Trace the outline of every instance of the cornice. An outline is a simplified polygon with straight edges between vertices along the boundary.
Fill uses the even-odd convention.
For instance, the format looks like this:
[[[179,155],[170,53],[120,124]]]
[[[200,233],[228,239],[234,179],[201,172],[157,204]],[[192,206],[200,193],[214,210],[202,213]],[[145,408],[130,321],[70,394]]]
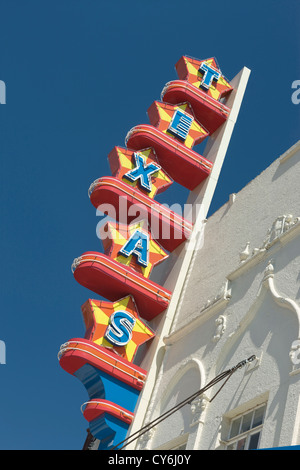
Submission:
[[[242,275],[242,274],[256,265],[266,257],[268,257],[273,254],[300,234],[300,217],[294,217],[290,214],[277,217],[268,231],[262,245],[258,248],[254,248],[251,253],[249,241],[246,246],[240,254],[240,265],[226,277],[228,280],[232,281]]]
[[[187,324],[173,332],[169,335],[164,337],[163,340],[166,346],[170,346],[193,331],[196,328],[213,316],[218,312],[224,309],[231,298],[231,290],[228,286],[228,281],[226,280],[219,292],[213,299],[207,301],[204,305],[200,310],[200,314],[195,318],[191,319]]]
[[[300,140],[296,143],[283,154],[279,157],[279,160],[280,164],[284,163],[294,155],[299,149],[300,151]]]

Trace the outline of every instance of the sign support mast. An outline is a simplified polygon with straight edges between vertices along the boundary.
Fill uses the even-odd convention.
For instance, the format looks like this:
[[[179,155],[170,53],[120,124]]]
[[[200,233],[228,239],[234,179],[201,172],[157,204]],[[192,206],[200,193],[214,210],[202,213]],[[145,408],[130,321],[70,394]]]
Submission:
[[[145,420],[149,406],[153,399],[156,381],[163,361],[165,348],[164,337],[170,334],[173,325],[176,318],[176,314],[183,291],[187,275],[193,264],[195,254],[201,247],[201,243],[205,222],[214,193],[230,141],[237,119],[251,71],[246,66],[229,82],[233,89],[226,104],[231,110],[229,117],[208,139],[203,156],[214,164],[211,173],[203,182],[190,192],[187,203],[192,206],[193,229],[189,239],[184,245],[179,247],[170,257],[178,257],[177,261],[165,280],[164,287],[173,291],[170,303],[162,323],[159,327],[152,345],[145,360],[149,363],[147,380],[140,395],[134,418],[128,435],[135,433],[146,424]],[[135,449],[137,442],[128,445],[127,450]],[[200,209],[195,211],[195,207]],[[143,362],[142,367],[146,367]]]

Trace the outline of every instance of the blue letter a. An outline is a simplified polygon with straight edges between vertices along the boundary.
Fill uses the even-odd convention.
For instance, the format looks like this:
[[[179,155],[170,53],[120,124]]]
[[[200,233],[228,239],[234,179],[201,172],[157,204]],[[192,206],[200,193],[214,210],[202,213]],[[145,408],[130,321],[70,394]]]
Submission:
[[[147,267],[148,263],[149,239],[149,235],[144,233],[140,230],[136,230],[130,238],[122,248],[121,247],[120,253],[128,258],[131,255],[136,255],[138,264],[139,262],[143,267]]]

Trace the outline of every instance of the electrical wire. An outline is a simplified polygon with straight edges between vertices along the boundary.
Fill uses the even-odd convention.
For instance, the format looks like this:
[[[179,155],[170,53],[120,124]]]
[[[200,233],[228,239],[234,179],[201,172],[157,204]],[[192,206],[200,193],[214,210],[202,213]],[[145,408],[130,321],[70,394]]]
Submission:
[[[210,388],[221,381],[226,378],[226,380],[223,384],[215,394],[209,401],[211,403],[228,381],[235,371],[241,368],[248,363],[253,361],[257,356],[253,355],[249,357],[249,358],[239,362],[237,365],[223,372],[217,376],[201,389],[194,393],[190,396],[149,423],[141,428],[137,431],[120,442],[109,450],[114,450],[116,449],[121,450],[139,438],[155,426],[166,419],[187,404],[191,404],[193,400],[204,393]]]

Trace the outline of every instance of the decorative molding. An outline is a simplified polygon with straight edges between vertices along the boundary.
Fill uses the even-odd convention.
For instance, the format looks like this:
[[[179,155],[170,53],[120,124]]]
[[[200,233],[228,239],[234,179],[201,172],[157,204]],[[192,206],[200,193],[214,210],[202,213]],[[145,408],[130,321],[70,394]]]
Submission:
[[[240,262],[242,263],[247,260],[247,259],[250,255],[250,242],[247,242],[246,246],[242,252],[241,251],[239,255],[240,257]]]
[[[298,327],[295,332],[296,339],[292,343],[291,348],[288,354],[292,364],[292,371],[290,371],[290,376],[300,372],[300,306],[293,300],[279,293],[274,282],[274,268],[273,261],[271,258],[267,264],[264,271],[263,277],[261,281],[259,290],[248,311],[243,317],[240,322],[232,332],[227,337],[226,341],[222,347],[222,351],[220,354],[220,359],[226,357],[229,352],[233,348],[235,343],[243,332],[246,331],[253,320],[260,307],[256,308],[255,306],[260,304],[263,300],[265,291],[269,291],[274,301],[280,308],[287,309],[293,312],[296,316]],[[256,354],[257,359],[246,371],[250,372],[261,364],[262,358],[262,351]],[[216,365],[216,369],[218,370],[222,367],[222,363]]]
[[[154,426],[147,431],[142,434],[138,439],[138,449],[148,450],[151,441],[154,436],[156,429],[156,427]]]
[[[224,333],[226,329],[226,318],[224,315],[220,315],[215,321],[216,327],[216,333],[213,337],[212,341],[216,342],[220,340],[221,337]]]
[[[300,339],[296,340],[292,343],[289,355],[291,362],[292,366],[292,370],[290,373],[290,375],[294,375],[300,373]]]
[[[231,288],[229,288],[229,283],[237,278],[244,272],[257,264],[268,255],[270,255],[270,250],[273,246],[279,248],[290,241],[295,237],[300,234],[300,217],[295,217],[291,214],[287,214],[276,218],[267,233],[260,248],[254,248],[251,253],[250,246],[250,242],[248,242],[243,250],[240,254],[240,264],[238,268],[231,272],[215,297],[207,300],[200,310],[200,314],[182,327],[179,327],[168,335],[163,338],[164,343],[168,346],[170,346],[191,332],[210,317],[225,308],[228,302],[231,298]],[[217,330],[215,335],[212,340],[217,342],[225,331],[226,325],[226,320],[222,316],[216,319]],[[272,269],[269,264],[263,278],[266,279],[267,271]],[[276,291],[274,286],[274,293]]]
[[[281,164],[285,162],[294,155],[299,149],[300,151],[300,140],[297,142],[282,155],[279,158],[280,165]]]
[[[190,333],[202,323],[202,322],[207,321],[208,318],[215,314],[219,311],[225,308],[225,307],[231,298],[231,288],[229,288],[229,282],[227,279],[215,297],[207,301],[200,310],[200,314],[182,327],[178,327],[178,329],[163,338],[164,343],[168,346],[170,346]]]
[[[268,230],[266,238],[264,240],[262,247],[257,250],[267,249],[267,250],[283,236],[287,232],[298,224],[299,224],[300,218],[298,217],[294,218],[293,214],[287,214],[276,218],[272,225],[272,227]]]
[[[263,259],[271,248],[277,244],[277,248],[289,242],[300,233],[300,217],[294,217],[291,213],[277,217],[274,221],[271,227],[269,228],[261,246],[256,248],[250,249],[250,242],[247,242],[246,245],[239,255],[240,259],[240,266],[228,275],[228,280],[234,280],[246,270],[254,266]]]
[[[217,306],[216,304],[220,303],[220,300],[223,304],[223,301],[227,301],[231,299],[231,289],[229,289],[228,284],[229,284],[228,280],[226,280],[215,297],[206,301],[206,302],[200,310],[200,312],[204,312],[204,311],[212,308]]]
[[[228,200],[229,206],[233,206],[232,205],[235,201],[236,197],[236,193],[233,193],[229,195],[229,202]]]
[[[193,357],[187,357],[182,361],[181,361],[178,368],[167,385],[162,393],[160,387],[156,387],[155,392],[149,403],[148,409],[145,418],[145,423],[143,427],[149,425],[160,416],[160,412],[161,408],[164,404],[165,400],[167,400],[170,393],[179,382],[187,371],[192,368],[198,369],[199,377],[199,383],[196,388],[200,390],[206,380],[205,371],[201,361]],[[191,408],[192,418],[190,426],[192,426],[200,422],[200,414],[205,410],[205,401],[209,402],[209,400],[204,394],[190,402]],[[147,431],[138,438],[137,449],[143,450],[147,450],[151,449],[151,444],[157,430],[158,423]],[[157,381],[157,385],[160,384],[160,381],[164,374],[163,368],[162,367]],[[201,399],[202,403],[197,401]]]
[[[192,419],[190,424],[190,428],[196,425],[202,423],[203,425],[204,421],[201,418],[204,411],[205,411],[210,400],[209,399],[205,394],[204,394],[199,397],[198,397],[191,402],[191,409]]]
[[[289,375],[293,375],[300,372],[300,359],[297,357],[300,356],[300,308],[298,304],[293,300],[289,298],[283,296],[279,294],[275,287],[274,282],[274,267],[271,260],[270,260],[264,272],[263,285],[269,289],[275,301],[280,307],[288,309],[295,313],[297,318],[298,324],[298,335],[296,340],[292,342],[291,348],[289,352],[289,357],[291,361],[292,366],[292,370]]]
[[[274,279],[274,267],[271,260],[270,260],[264,272],[264,276],[262,282],[265,287],[269,289],[275,301],[280,307],[289,309],[295,313],[298,321],[298,340],[300,337],[300,308],[297,303],[293,300],[289,298],[285,297],[278,293],[277,289],[275,288]]]

